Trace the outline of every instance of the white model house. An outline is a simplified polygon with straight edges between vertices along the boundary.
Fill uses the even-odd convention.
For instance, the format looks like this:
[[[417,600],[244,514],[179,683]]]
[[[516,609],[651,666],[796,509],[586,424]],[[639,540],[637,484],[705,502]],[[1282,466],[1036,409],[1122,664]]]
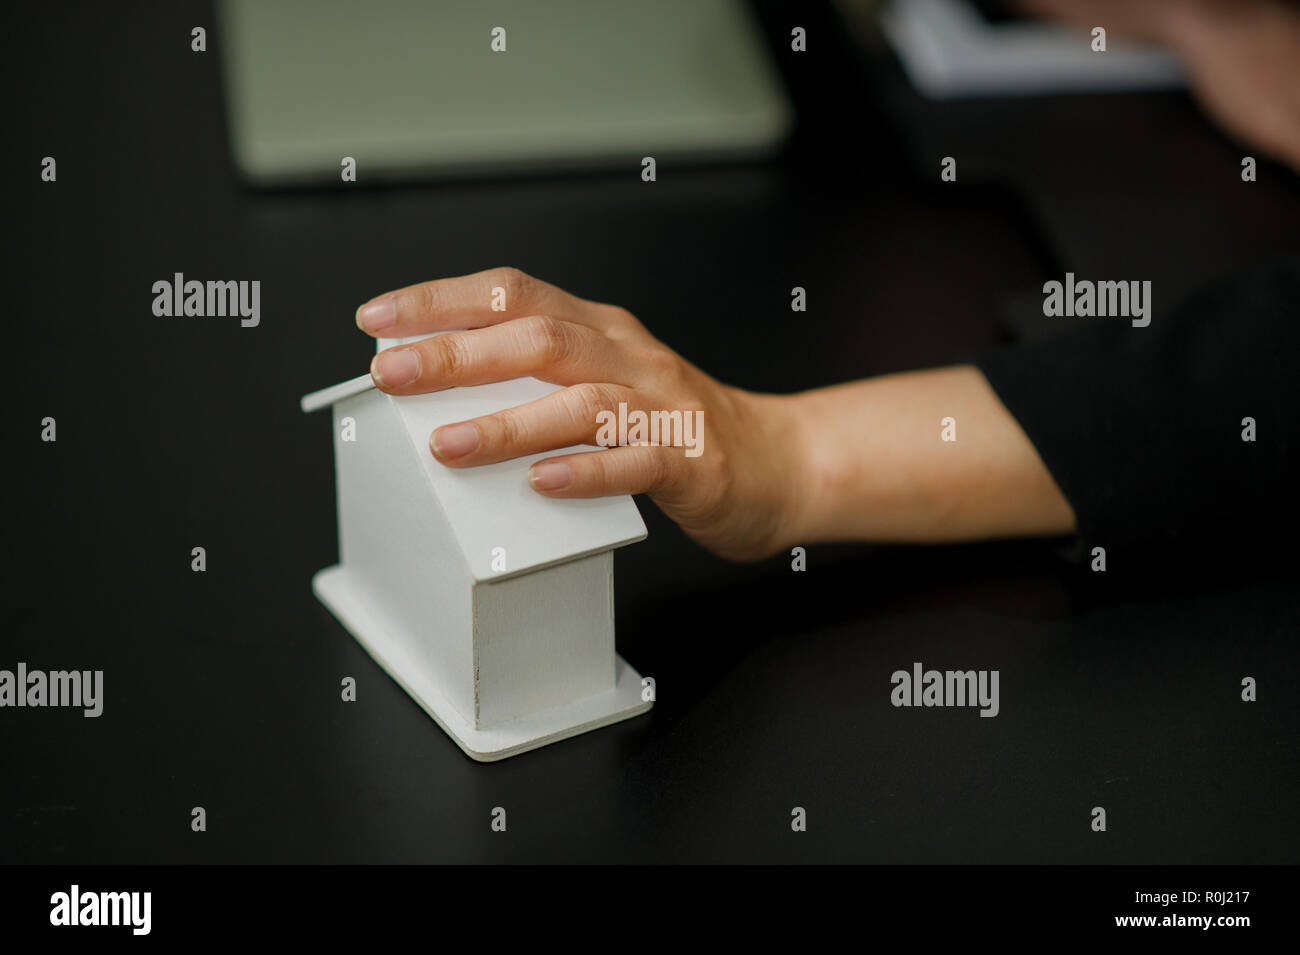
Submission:
[[[303,411],[333,408],[340,563],[316,574],[313,591],[365,649],[473,759],[497,760],[645,712],[640,675],[614,652],[613,549],[645,538],[646,528],[631,497],[572,500],[547,499],[530,489],[526,474],[532,462],[563,450],[475,468],[449,469],[431,456],[428,439],[436,427],[517,406],[558,389],[530,378],[409,397],[386,396],[365,375],[302,398]],[[400,340],[380,340],[380,349]]]

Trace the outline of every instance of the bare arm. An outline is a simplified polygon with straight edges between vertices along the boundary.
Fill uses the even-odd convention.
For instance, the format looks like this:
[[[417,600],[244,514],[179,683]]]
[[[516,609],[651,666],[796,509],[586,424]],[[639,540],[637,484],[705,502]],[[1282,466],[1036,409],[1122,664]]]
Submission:
[[[802,425],[810,482],[795,526],[803,537],[812,540],[949,541],[1003,537],[1066,534],[1075,528],[1072,510],[1023,431],[999,400],[979,370],[967,365],[886,376],[813,391],[787,399]]]
[[[622,308],[586,301],[513,270],[505,269],[417,285],[381,296],[358,311],[358,325],[372,335],[403,337],[439,330],[467,329],[384,351],[371,364],[378,387],[395,395],[416,394],[528,375],[564,386],[552,395],[504,412],[441,428],[430,436],[430,452],[447,467],[470,467],[600,440],[601,418],[622,406],[629,412],[700,414],[701,440],[696,455],[679,446],[624,446],[547,458],[531,466],[530,481],[535,492],[553,497],[590,497],[645,492],[689,535],[723,557],[754,560],[790,546],[830,540],[933,541],[1064,533],[1073,529],[1073,514],[1030,443],[977,370],[969,366],[895,375],[788,396],[756,394],[722,384],[674,353]],[[492,310],[493,289],[503,289],[508,308]],[[943,441],[943,418],[952,418],[956,441]]]

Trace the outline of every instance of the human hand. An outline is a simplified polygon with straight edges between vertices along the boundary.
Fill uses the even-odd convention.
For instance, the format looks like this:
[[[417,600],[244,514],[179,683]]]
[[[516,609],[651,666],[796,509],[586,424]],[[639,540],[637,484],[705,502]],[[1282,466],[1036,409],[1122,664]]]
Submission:
[[[684,447],[626,446],[547,458],[532,465],[528,477],[535,492],[558,499],[645,493],[694,540],[723,557],[740,560],[759,559],[786,545],[793,533],[798,505],[803,497],[795,421],[785,398],[751,393],[719,383],[658,341],[626,309],[584,300],[513,269],[504,268],[414,285],[381,295],[357,310],[357,326],[374,337],[408,337],[436,331],[459,330],[379,352],[370,370],[378,389],[392,395],[412,395],[527,376],[564,386],[560,391],[515,408],[437,429],[430,437],[431,453],[447,467],[471,467],[596,441],[599,412],[615,412],[623,402],[629,411],[702,411],[703,440],[698,456],[688,456]],[[494,289],[504,290],[505,310],[493,311]]]
[[[1020,6],[1033,13],[1058,18],[1081,27],[1104,26],[1116,35],[1164,44],[1181,55],[1192,91],[1210,115],[1231,134],[1300,171],[1300,6],[1273,0],[1018,0]]]
[[[1183,56],[1193,90],[1204,107],[1227,131],[1300,172],[1300,7],[1275,0],[1197,0],[1181,18],[1171,20],[1167,26],[1168,40]]]

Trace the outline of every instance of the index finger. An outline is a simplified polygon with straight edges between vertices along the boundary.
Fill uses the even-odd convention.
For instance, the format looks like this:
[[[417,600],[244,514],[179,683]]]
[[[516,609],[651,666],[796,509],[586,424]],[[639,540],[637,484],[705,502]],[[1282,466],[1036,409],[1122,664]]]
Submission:
[[[399,338],[437,331],[479,328],[530,315],[545,314],[556,318],[590,325],[595,324],[595,317],[582,300],[514,268],[496,268],[468,275],[425,282],[385,293],[360,307],[355,315],[358,327],[374,337]]]

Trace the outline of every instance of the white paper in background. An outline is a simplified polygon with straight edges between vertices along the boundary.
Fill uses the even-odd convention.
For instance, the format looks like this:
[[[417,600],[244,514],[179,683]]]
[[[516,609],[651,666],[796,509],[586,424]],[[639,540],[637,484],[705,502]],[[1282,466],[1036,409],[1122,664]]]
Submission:
[[[1125,43],[1108,36],[1105,53],[1093,52],[1089,33],[1037,20],[991,24],[966,0],[894,0],[885,12],[884,29],[914,87],[932,99],[984,96],[1018,96],[1065,92],[1098,92],[1182,87],[1184,74],[1178,59],[1167,51]]]

